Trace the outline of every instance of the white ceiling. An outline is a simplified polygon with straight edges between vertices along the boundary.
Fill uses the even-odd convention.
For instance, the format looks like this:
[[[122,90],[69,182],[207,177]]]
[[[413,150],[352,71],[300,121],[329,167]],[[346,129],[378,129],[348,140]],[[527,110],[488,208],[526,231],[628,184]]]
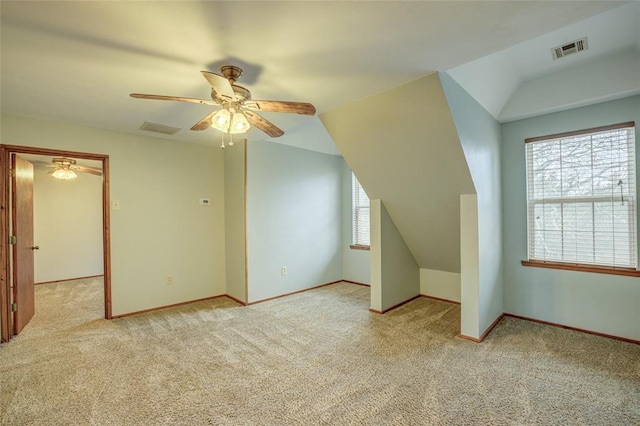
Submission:
[[[133,99],[128,96],[132,92],[162,94],[208,99],[210,90],[199,70],[218,71],[222,64],[240,65],[246,72],[238,83],[250,89],[254,98],[312,102],[319,114],[438,71],[448,71],[495,53],[507,71],[498,84],[507,82],[512,95],[522,83],[569,65],[547,62],[554,39],[544,36],[628,3],[611,1],[531,1],[405,2],[401,1],[303,2],[97,2],[21,2],[1,1],[1,22],[1,107],[3,113],[61,121],[119,131],[214,145],[219,143],[219,134],[212,130],[197,132],[187,130],[212,109],[203,105]],[[269,113],[264,116],[287,132],[278,142],[334,154],[338,152],[317,117]],[[590,50],[600,55],[599,41],[638,50],[638,2],[634,2],[615,17],[593,21],[592,26],[604,28],[599,33],[589,34]],[[472,87],[487,84],[478,79],[457,80],[496,117],[510,96],[498,96],[497,106],[494,96],[482,96]],[[145,120],[182,128],[175,136],[164,136],[138,130]],[[248,138],[272,140],[253,128]],[[619,19],[626,22],[621,33]]]
[[[583,105],[607,99],[640,93],[640,2],[633,2],[569,25],[459,66],[448,71],[450,75],[484,106],[498,120],[504,122],[553,111],[563,102],[561,94],[567,92],[567,82],[583,83],[577,95],[580,99],[571,98],[572,106]],[[552,58],[551,49],[586,36],[589,49],[556,60]],[[536,106],[536,98],[528,94],[524,99],[520,99],[532,84],[544,92],[538,95],[548,98],[556,98],[553,106]],[[602,63],[616,64],[604,75],[594,76],[593,69],[598,67],[599,74],[603,74]],[[516,111],[515,100],[527,106]],[[625,74],[628,81],[623,81]]]
[[[45,168],[44,163],[52,164],[52,158],[60,156],[52,156],[36,154],[32,154],[20,153],[19,156],[23,158],[32,163],[33,163],[34,167],[41,168]],[[76,158],[72,158],[76,160],[76,165],[86,167],[90,167],[96,169],[102,170],[102,161]],[[63,157],[66,158],[70,158],[72,157]]]

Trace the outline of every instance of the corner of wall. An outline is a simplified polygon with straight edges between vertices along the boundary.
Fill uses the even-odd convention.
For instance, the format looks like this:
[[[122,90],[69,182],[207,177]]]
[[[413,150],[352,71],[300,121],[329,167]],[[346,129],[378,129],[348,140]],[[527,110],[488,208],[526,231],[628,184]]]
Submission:
[[[319,285],[341,280],[343,275],[341,222],[342,214],[341,159],[336,156],[278,143],[249,141],[247,162],[246,225],[248,288],[247,302],[251,303],[315,287]]]

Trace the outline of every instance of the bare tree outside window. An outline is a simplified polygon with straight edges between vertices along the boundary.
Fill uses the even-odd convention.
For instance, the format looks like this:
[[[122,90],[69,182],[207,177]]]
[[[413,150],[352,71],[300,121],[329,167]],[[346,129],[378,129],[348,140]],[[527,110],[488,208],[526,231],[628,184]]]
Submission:
[[[635,158],[635,134],[634,123],[625,123],[621,125],[526,140],[529,260],[533,260],[605,266],[637,268]]]

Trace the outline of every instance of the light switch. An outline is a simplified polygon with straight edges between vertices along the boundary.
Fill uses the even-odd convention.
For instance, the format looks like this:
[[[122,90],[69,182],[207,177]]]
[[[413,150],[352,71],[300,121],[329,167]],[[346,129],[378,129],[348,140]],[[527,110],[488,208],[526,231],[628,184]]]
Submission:
[[[200,201],[200,205],[203,206],[208,206],[212,203],[211,202],[210,198],[201,198]]]

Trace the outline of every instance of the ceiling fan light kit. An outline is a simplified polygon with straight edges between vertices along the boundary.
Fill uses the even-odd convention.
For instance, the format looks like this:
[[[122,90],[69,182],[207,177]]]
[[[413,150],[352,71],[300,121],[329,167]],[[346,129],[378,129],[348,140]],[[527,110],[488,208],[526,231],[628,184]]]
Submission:
[[[211,101],[199,99],[161,95],[155,95],[134,93],[130,94],[131,97],[145,99],[177,101],[207,105],[217,105],[223,108],[210,113],[193,126],[190,130],[199,131],[205,130],[210,127],[219,130],[222,134],[222,148],[226,147],[224,134],[229,134],[229,146],[233,145],[232,135],[245,133],[253,126],[262,131],[271,137],[278,137],[284,135],[283,131],[254,111],[293,113],[308,115],[314,115],[316,111],[314,106],[309,103],[265,100],[251,101],[251,92],[247,89],[234,83],[241,77],[243,72],[241,68],[230,65],[221,67],[221,75],[206,71],[200,71],[211,86]]]
[[[217,111],[212,117],[212,122],[211,127],[219,130],[225,133],[234,134],[244,133],[249,130],[250,126],[249,122],[242,112],[236,112],[233,108],[225,109],[224,108]]]
[[[64,158],[53,158],[52,163],[55,168],[49,173],[55,178],[63,180],[71,180],[77,178],[77,174],[70,168],[75,167],[76,162],[74,159]]]
[[[55,178],[65,180],[69,180],[77,178],[77,174],[73,171],[67,168],[66,168],[60,167],[62,168],[54,169],[51,173],[51,175]]]
[[[50,163],[39,161],[32,161],[33,164],[49,168],[53,168],[48,174],[55,178],[63,180],[70,180],[78,177],[77,172],[92,174],[98,176],[102,176],[102,170],[98,168],[88,167],[76,165],[76,160],[71,158],[55,157]]]

